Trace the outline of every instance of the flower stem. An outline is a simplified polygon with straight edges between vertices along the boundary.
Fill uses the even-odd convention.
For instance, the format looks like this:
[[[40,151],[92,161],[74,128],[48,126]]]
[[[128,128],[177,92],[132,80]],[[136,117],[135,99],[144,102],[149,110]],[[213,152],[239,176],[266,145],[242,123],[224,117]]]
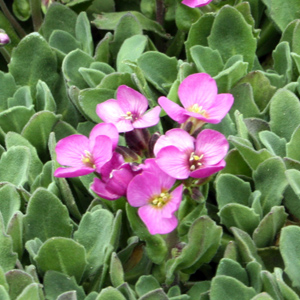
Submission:
[[[165,9],[164,5],[164,1],[162,0],[156,0],[156,20],[159,24],[163,26],[164,18]]]
[[[32,17],[34,30],[37,31],[38,31],[43,21],[42,15],[41,4],[41,0],[30,0],[30,4]]]
[[[10,54],[3,46],[2,48],[1,46],[0,51],[2,55],[8,64],[10,61]]]
[[[14,27],[20,38],[22,38],[26,36],[26,32],[24,30],[15,18],[10,12],[7,7],[4,1],[5,0],[0,0],[0,6],[4,14],[11,24]]]

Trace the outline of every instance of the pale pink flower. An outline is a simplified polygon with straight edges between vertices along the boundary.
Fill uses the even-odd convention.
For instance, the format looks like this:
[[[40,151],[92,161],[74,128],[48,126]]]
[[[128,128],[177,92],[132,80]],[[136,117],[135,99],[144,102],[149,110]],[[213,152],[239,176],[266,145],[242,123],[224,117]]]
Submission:
[[[215,124],[220,122],[228,112],[232,105],[234,100],[232,95],[228,93],[220,94],[217,93],[217,86],[215,80],[209,75],[205,73],[196,73],[185,78],[181,83],[178,90],[178,96],[184,108],[181,107],[177,104],[165,97],[161,97],[157,100],[167,114],[174,120],[180,124],[185,122],[190,118],[194,118],[199,120],[204,123],[211,123]]]
[[[183,0],[181,3],[188,6],[193,8],[200,7],[204,6],[209,4],[212,0]]]
[[[154,149],[154,153],[156,156],[156,162],[161,169],[171,176],[178,179],[185,179],[189,177],[198,178],[206,178],[224,168],[226,164],[224,158],[228,151],[229,145],[224,135],[214,130],[206,129],[199,133],[196,139],[182,129],[173,129],[166,132],[166,135],[161,136],[156,143]]]
[[[100,123],[94,127],[91,132],[89,138],[83,135],[77,134],[69,136],[58,141],[55,149],[58,163],[67,167],[60,167],[55,170],[54,176],[59,177],[74,177],[86,175],[95,172],[100,173],[102,166],[111,159],[113,149],[117,146],[119,133],[113,124]]]
[[[105,199],[111,200],[115,200],[121,197],[126,195],[127,187],[129,183],[136,174],[138,174],[139,170],[135,170],[130,164],[125,162],[121,154],[114,152],[112,159],[105,164],[101,169],[101,178],[95,178],[91,188],[97,195]]]
[[[146,111],[148,107],[148,100],[140,93],[129,87],[125,85],[120,85],[117,91],[117,100],[111,99],[97,105],[96,111],[98,115],[104,122],[113,123],[117,128],[119,132],[126,132],[131,131],[136,128],[145,128],[150,127],[156,125],[159,121],[159,116],[161,109],[159,106],[154,107],[153,109],[147,112]]]
[[[179,208],[182,198],[183,186],[182,184],[172,191],[171,190],[176,180],[161,170],[156,164],[154,159],[147,159],[145,163],[144,171],[140,174],[135,176],[128,185],[127,194],[127,198],[130,205],[135,207],[139,207],[138,214],[152,235],[157,234],[166,234],[174,230],[178,224],[178,220],[174,214]]]

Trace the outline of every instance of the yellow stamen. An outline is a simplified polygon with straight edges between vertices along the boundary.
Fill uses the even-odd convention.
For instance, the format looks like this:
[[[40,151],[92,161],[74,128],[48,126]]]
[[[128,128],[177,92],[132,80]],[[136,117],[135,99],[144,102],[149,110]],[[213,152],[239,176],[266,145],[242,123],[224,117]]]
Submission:
[[[166,192],[163,192],[159,195],[154,197],[150,203],[155,207],[157,208],[161,208],[170,200],[171,196],[170,194]]]

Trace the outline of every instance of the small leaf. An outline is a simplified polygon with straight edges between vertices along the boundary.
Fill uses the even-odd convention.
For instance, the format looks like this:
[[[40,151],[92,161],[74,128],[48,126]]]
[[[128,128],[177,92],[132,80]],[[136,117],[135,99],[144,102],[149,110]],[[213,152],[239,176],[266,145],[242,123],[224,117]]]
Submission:
[[[262,192],[261,202],[264,214],[268,213],[274,205],[275,206],[280,205],[283,197],[283,193],[288,184],[285,175],[285,166],[282,160],[278,157],[274,157],[266,160],[260,164],[253,174],[254,181],[256,189]]]
[[[268,214],[263,218],[255,231],[254,231],[253,235],[253,239],[257,247],[261,248],[271,246],[277,234],[283,226],[285,223],[287,216],[287,212],[286,214],[283,206],[276,207],[278,206],[274,206]]]
[[[218,300],[222,299],[227,300],[248,300],[255,296],[256,294],[255,290],[251,287],[248,287],[238,280],[232,277],[221,275],[222,276],[218,276],[214,277],[211,284],[210,297],[211,300]]]
[[[45,241],[50,238],[56,236],[66,237],[70,237],[72,230],[71,220],[70,220],[67,209],[56,196],[51,193],[45,189],[41,188],[38,188],[31,197],[28,205],[26,214],[24,218],[24,237],[26,241],[38,237],[41,241]]]
[[[29,300],[27,299],[34,300],[40,300],[41,298],[40,296],[42,292],[42,285],[38,283],[33,283],[29,285],[28,285],[16,299],[17,300]]]
[[[51,34],[49,38],[49,45],[54,48],[58,49],[60,51],[64,54],[67,54],[72,51],[77,49],[77,48],[81,49],[81,44],[76,40],[74,36],[67,32],[62,30],[56,29]]]
[[[24,106],[30,109],[31,109],[33,104],[33,100],[31,94],[30,87],[28,86],[23,86],[17,89],[12,98],[8,98],[7,100],[8,104],[8,107],[11,108],[15,106]]]
[[[46,297],[47,299],[52,300],[56,300],[58,296],[66,292],[71,291],[76,291],[77,299],[78,300],[84,300],[85,298],[85,294],[83,288],[77,284],[75,279],[57,271],[56,271],[51,270],[47,271],[44,277],[44,283],[43,281]]]
[[[103,289],[102,289],[100,293],[96,299],[97,300],[113,300],[111,299],[118,300],[126,300],[126,299],[122,294],[121,292],[120,292],[116,289],[112,287],[108,287]]]
[[[5,73],[1,71],[0,72],[0,85],[1,89],[0,100],[0,111],[2,111],[8,108],[7,99],[10,97],[12,97],[17,89],[17,85],[16,85],[14,77],[9,73]]]
[[[78,15],[75,28],[75,34],[78,41],[81,42],[83,48],[82,48],[87,54],[92,55],[93,55],[94,46],[93,43],[93,39],[92,39],[90,23],[88,18],[86,12],[82,12]]]
[[[79,283],[84,271],[87,264],[86,259],[86,252],[83,246],[71,239],[66,238],[62,237],[54,237],[49,239],[41,246],[35,259],[37,263],[41,270],[45,272],[49,270],[59,271],[69,276],[74,276]]]
[[[112,283],[114,287],[117,287],[123,284],[124,282],[124,272],[121,261],[119,259],[116,253],[114,251],[111,256],[110,267],[110,278]]]
[[[300,161],[299,146],[300,148],[300,126],[298,126],[292,134],[290,142],[286,144],[287,157],[288,157],[295,160]]]
[[[259,132],[259,138],[262,143],[272,154],[283,157],[286,156],[286,140],[285,138],[281,138],[273,132],[271,131],[263,131]]]
[[[295,94],[287,90],[283,89],[279,89],[274,95],[271,100],[270,109],[270,127],[273,132],[279,136],[285,138],[288,142],[292,135],[295,130],[299,125],[300,121],[300,106],[299,99],[295,95]],[[283,98],[286,101],[282,101]]]
[[[156,279],[151,275],[144,276],[146,275],[143,276],[142,275],[136,283],[135,288],[136,292],[138,295],[140,297],[144,295],[153,290],[160,288],[160,285]]]

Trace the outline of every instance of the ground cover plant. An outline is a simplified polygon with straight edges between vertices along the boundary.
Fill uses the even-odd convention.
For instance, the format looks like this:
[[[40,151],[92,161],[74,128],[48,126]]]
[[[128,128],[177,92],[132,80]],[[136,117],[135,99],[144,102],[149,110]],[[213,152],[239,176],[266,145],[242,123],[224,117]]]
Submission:
[[[296,0],[183,0],[66,0],[56,1],[22,0],[0,1],[0,53],[0,228],[0,300],[138,300],[184,299],[197,300],[300,300],[300,116],[300,2]]]

